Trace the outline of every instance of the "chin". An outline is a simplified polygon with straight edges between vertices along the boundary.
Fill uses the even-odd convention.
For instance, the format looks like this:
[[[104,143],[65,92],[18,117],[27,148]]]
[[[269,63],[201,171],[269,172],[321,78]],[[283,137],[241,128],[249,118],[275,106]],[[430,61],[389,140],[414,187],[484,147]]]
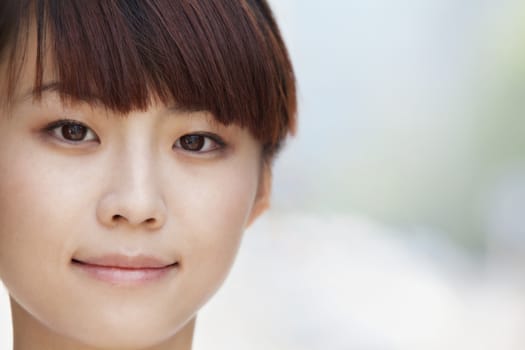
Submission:
[[[192,328],[193,324],[192,319],[186,323],[181,325],[168,327],[160,325],[146,325],[142,322],[135,324],[127,324],[123,321],[120,327],[105,327],[100,325],[106,329],[93,333],[76,334],[69,337],[75,344],[79,344],[95,348],[99,350],[126,350],[147,349],[155,347],[167,342],[174,341],[179,337],[183,338],[185,328]]]
[[[124,309],[112,308],[105,308],[99,306],[93,308],[92,312],[82,312],[81,308],[76,315],[69,313],[64,318],[59,317],[46,324],[63,338],[68,339],[71,344],[70,348],[95,348],[99,350],[125,350],[148,349],[166,343],[177,342],[184,339],[191,338],[195,316],[191,316],[184,319],[182,315],[175,312],[171,313],[167,309],[162,313],[151,311],[156,307],[144,308],[132,308],[128,307]]]

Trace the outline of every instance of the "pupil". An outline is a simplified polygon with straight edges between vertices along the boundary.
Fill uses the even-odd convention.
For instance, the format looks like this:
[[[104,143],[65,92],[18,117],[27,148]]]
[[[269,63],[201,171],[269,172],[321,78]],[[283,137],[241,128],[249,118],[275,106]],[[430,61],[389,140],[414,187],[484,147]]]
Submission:
[[[203,148],[204,142],[205,141],[203,136],[199,135],[187,135],[182,138],[181,143],[183,148],[187,150],[193,151],[197,151]]]
[[[87,128],[81,125],[64,125],[62,129],[62,136],[66,139],[73,141],[78,141],[83,140],[86,135],[87,131]]]

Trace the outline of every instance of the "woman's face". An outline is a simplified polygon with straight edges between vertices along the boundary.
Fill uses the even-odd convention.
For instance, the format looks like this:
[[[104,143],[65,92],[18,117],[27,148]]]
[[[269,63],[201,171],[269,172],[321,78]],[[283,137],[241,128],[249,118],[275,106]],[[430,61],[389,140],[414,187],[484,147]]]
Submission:
[[[146,111],[135,111],[121,118],[100,106],[79,102],[64,105],[51,88],[43,94],[41,102],[32,101],[31,92],[34,75],[32,55],[30,49],[12,106],[8,110],[4,102],[0,109],[0,277],[12,297],[15,322],[37,322],[56,334],[90,345],[104,347],[145,347],[167,340],[184,327],[221,284],[229,271],[240,242],[243,230],[265,207],[268,191],[269,173],[261,164],[261,145],[244,128],[216,124],[211,116],[204,112],[185,112],[173,106],[155,104]],[[45,82],[53,83],[52,73],[44,77]]]

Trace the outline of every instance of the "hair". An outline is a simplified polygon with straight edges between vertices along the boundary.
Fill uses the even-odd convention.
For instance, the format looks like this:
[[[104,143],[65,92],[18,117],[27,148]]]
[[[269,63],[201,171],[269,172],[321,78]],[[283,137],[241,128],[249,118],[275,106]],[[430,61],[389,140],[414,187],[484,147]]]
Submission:
[[[296,123],[296,96],[295,77],[288,53],[269,5],[263,0],[92,0],[29,0],[9,1],[3,0],[0,9],[0,58],[8,61],[7,92],[8,100],[12,97],[25,56],[28,32],[34,20],[37,38],[36,74],[33,88],[34,98],[39,99],[44,89],[44,62],[50,56],[57,79],[56,89],[62,99],[95,100],[113,111],[124,114],[134,110],[144,110],[156,99],[164,103],[175,102],[178,108],[189,110],[205,110],[211,112],[218,121],[226,125],[234,123],[247,128],[262,143],[265,156],[271,159],[279,149],[287,134],[295,132]]]

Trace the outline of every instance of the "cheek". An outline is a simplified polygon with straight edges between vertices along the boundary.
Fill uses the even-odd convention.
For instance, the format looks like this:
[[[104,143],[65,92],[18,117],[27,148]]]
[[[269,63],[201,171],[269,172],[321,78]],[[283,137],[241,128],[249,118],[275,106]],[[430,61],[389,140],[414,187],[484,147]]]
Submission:
[[[243,231],[252,208],[257,189],[258,177],[258,168],[254,161],[230,166],[226,166],[212,172],[212,176],[205,172],[194,174],[186,180],[188,185],[183,187],[182,192],[186,193],[184,205],[175,217],[180,221],[183,232],[180,244],[185,254],[185,265],[195,290],[206,291],[206,298],[217,289],[226,276],[235,258],[242,236]]]
[[[73,208],[77,207],[75,201],[80,201],[81,196],[71,196],[71,192],[60,190],[71,186],[66,177],[49,168],[48,159],[26,151],[22,147],[16,152],[0,153],[0,160],[3,165],[0,169],[0,277],[13,295],[20,298],[23,303],[24,295],[38,286],[51,284],[56,273],[65,267],[64,261],[68,259],[74,225],[77,220],[76,214]]]
[[[3,165],[0,171],[0,211],[1,235],[0,256],[1,262],[0,269],[11,262],[14,268],[29,262],[29,256],[34,254],[35,258],[44,253],[53,240],[44,236],[42,229],[47,226],[45,211],[50,205],[42,207],[40,203],[43,198],[49,198],[49,193],[46,193],[46,176],[37,171],[32,159],[22,158],[28,156],[22,149],[17,158],[12,154],[2,154],[1,161]],[[17,264],[13,263],[18,260]]]

